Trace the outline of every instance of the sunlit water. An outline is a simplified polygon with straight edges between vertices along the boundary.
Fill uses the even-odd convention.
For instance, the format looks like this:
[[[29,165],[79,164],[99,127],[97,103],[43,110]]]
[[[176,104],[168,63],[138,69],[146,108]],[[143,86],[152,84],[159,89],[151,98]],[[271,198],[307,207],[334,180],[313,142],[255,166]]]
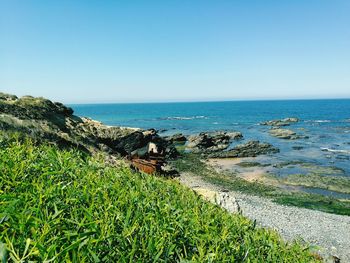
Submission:
[[[239,131],[243,133],[244,139],[232,145],[249,140],[258,140],[271,143],[280,149],[280,153],[260,158],[261,162],[274,164],[287,161],[300,161],[309,162],[323,166],[333,166],[345,170],[338,175],[350,176],[350,99],[342,100],[304,100],[270,101],[244,101],[222,102],[174,103],[120,104],[97,104],[71,105],[77,115],[90,117],[109,125],[159,129],[165,135],[181,132],[188,135],[206,131],[215,131],[219,130],[232,131]],[[285,140],[272,137],[268,132],[270,127],[259,125],[260,122],[275,119],[287,118],[285,117],[298,117],[301,121],[285,128],[293,130],[299,134],[308,136],[309,139]],[[290,173],[305,173],[305,169],[297,166],[275,170],[275,173],[283,176]],[[294,150],[293,146],[303,147],[301,150]]]

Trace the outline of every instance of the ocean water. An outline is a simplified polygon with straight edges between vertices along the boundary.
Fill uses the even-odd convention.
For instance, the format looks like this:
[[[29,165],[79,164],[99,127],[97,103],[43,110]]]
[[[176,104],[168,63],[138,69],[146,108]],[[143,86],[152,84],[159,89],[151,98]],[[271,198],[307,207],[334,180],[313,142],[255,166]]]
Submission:
[[[350,176],[350,99],[339,99],[335,100],[304,100],[258,101],[203,102],[185,103],[155,103],[133,104],[96,104],[70,105],[74,110],[76,115],[89,117],[103,122],[108,125],[148,128],[154,128],[161,131],[163,135],[168,135],[181,132],[187,135],[198,133],[204,131],[239,131],[243,133],[244,139],[238,142],[233,142],[232,146],[250,140],[259,140],[263,142],[269,142],[280,149],[280,153],[256,158],[259,162],[271,164],[271,172],[282,176],[294,173],[305,173],[310,172],[307,168],[294,164],[278,169],[273,168],[276,164],[288,162],[306,162],[329,168],[340,168],[336,173],[331,169],[326,169],[324,173],[332,175],[336,174]],[[286,118],[287,117],[297,117],[301,121],[285,128],[293,130],[299,134],[308,136],[308,139],[286,140],[275,138],[268,134],[269,126],[258,125],[263,121]],[[302,150],[294,150],[295,146],[302,147]]]

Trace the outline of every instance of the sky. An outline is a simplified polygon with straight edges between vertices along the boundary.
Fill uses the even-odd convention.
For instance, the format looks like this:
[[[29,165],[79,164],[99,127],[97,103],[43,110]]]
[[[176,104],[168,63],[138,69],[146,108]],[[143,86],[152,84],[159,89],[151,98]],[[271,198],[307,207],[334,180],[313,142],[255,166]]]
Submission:
[[[59,0],[0,0],[0,91],[21,96],[26,95],[41,96],[66,103],[135,102],[150,102],[220,100],[319,98],[350,98],[350,0],[344,0],[211,0],[135,1]]]

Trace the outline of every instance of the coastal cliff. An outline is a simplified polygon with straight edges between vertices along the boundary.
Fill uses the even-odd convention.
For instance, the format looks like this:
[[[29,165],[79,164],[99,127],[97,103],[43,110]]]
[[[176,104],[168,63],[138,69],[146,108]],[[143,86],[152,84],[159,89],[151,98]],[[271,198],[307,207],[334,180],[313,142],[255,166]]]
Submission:
[[[23,133],[31,137],[35,140],[48,142],[57,144],[60,147],[74,147],[87,152],[93,153],[97,151],[101,151],[123,157],[130,155],[133,152],[145,147],[150,143],[155,143],[164,153],[167,158],[172,158],[176,156],[177,152],[170,142],[160,137],[155,130],[142,130],[137,128],[113,127],[104,125],[100,122],[87,118],[75,116],[73,109],[58,102],[53,102],[47,99],[41,97],[37,98],[30,96],[26,96],[19,98],[14,95],[0,93],[0,129],[3,130]]]

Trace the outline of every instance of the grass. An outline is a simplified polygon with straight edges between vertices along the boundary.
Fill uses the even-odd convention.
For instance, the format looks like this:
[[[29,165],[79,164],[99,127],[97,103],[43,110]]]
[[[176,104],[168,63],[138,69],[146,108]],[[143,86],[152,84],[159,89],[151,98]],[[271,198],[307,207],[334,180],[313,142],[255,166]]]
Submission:
[[[208,262],[318,262],[317,257],[311,254],[308,248],[298,243],[285,243],[275,232],[260,228],[256,228],[254,223],[240,215],[232,215],[216,206],[203,200],[192,191],[173,181],[133,172],[124,165],[113,167],[106,164],[103,156],[92,157],[76,150],[61,150],[52,145],[37,145],[28,139],[0,134],[0,260],[14,262]]]
[[[238,177],[235,173],[229,172],[218,172],[211,168],[196,155],[195,154],[183,153],[183,158],[174,162],[174,166],[180,171],[187,172],[200,176],[207,181],[221,186],[229,190],[243,192],[254,195],[267,197],[280,204],[297,206],[332,213],[344,215],[350,215],[350,202],[334,198],[316,194],[312,194],[294,191],[288,191],[272,185],[269,185],[258,182],[250,182]]]

